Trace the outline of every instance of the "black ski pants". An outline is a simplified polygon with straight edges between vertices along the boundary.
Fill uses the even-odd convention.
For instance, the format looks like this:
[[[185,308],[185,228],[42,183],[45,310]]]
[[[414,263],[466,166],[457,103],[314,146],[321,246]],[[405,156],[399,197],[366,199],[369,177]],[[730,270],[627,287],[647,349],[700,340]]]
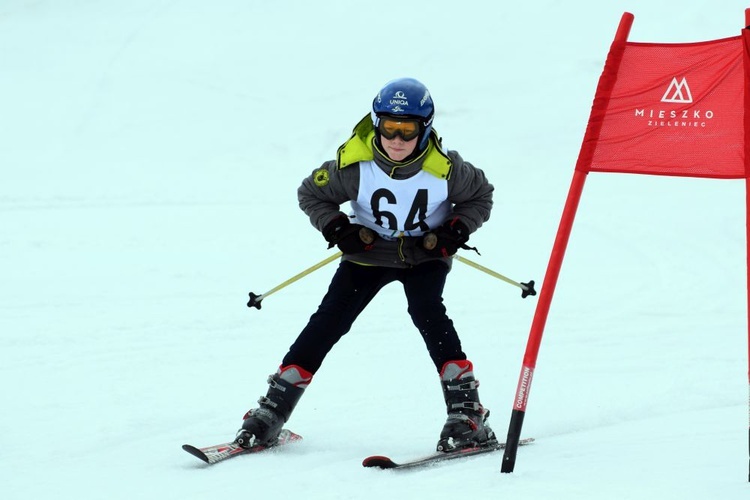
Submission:
[[[442,261],[431,261],[409,268],[394,268],[361,265],[342,260],[320,305],[287,353],[282,362],[284,366],[294,364],[314,373],[319,369],[325,357],[332,348],[349,330],[357,317],[384,286],[394,281],[402,282],[408,305],[408,313],[423,338],[431,358],[439,372],[445,362],[452,360],[463,360],[467,358],[462,350],[460,340],[451,320],[447,315],[442,296],[449,267]]]

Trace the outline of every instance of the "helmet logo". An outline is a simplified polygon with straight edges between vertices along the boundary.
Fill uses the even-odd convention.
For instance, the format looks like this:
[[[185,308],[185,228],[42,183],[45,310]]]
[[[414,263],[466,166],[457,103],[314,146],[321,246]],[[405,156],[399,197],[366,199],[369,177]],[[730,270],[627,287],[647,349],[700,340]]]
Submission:
[[[403,91],[400,90],[395,92],[389,103],[391,105],[396,105],[397,108],[399,104],[400,105],[409,106],[408,98]],[[400,109],[396,110],[394,107],[394,111],[404,111]]]
[[[425,103],[430,97],[429,91],[425,89],[425,93],[423,97],[420,102],[420,106],[424,106]]]
[[[403,112],[405,111],[400,105],[396,104],[392,109],[391,111],[395,113]],[[393,101],[390,102],[393,103]],[[408,103],[407,104],[408,106]]]

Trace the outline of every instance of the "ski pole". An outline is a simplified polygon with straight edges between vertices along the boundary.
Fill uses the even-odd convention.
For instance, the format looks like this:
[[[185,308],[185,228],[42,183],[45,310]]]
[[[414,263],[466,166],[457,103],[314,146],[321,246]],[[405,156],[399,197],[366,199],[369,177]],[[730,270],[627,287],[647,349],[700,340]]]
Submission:
[[[261,308],[261,301],[266,297],[299,280],[305,276],[326,265],[342,256],[342,252],[338,252],[305,270],[296,275],[273,288],[264,294],[258,295],[251,292],[249,294],[250,299],[246,306],[250,307],[254,307],[260,310]]]
[[[535,280],[531,280],[527,283],[519,283],[479,264],[456,254],[454,258],[463,263],[475,268],[503,281],[519,288],[522,290],[521,298],[525,298],[530,295],[534,296],[537,292],[534,288]]]

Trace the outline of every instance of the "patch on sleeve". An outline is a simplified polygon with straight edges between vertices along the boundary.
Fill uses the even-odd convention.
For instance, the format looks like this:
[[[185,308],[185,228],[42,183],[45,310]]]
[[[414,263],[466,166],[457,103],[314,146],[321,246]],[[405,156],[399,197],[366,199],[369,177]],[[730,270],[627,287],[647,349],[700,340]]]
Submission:
[[[327,169],[323,168],[317,170],[313,175],[313,179],[316,186],[321,187],[328,185],[329,181],[329,173]]]

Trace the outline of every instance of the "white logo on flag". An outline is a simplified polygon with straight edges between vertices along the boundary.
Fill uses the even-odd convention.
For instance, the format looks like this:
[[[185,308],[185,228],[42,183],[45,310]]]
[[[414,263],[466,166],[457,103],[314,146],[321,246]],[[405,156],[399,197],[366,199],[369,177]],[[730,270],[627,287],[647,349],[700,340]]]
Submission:
[[[686,79],[684,76],[680,82],[674,76],[669,86],[661,100],[661,102],[676,103],[692,103],[693,101],[692,95]]]

